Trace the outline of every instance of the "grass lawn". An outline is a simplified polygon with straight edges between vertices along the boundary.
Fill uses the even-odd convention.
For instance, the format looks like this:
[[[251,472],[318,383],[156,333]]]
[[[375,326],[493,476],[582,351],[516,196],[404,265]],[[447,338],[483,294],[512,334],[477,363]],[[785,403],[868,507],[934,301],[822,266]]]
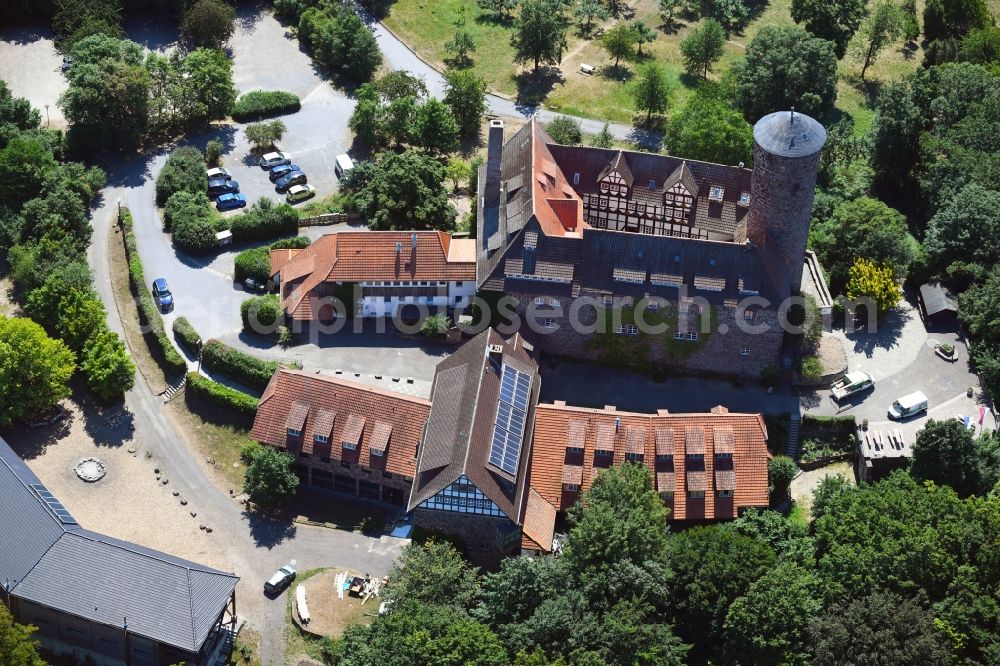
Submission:
[[[326,663],[323,657],[323,648],[325,639],[315,634],[301,630],[293,619],[293,608],[296,588],[310,579],[320,574],[329,573],[323,578],[331,580],[319,580],[320,584],[332,583],[332,576],[338,570],[333,568],[318,568],[301,572],[286,593],[285,660],[288,666],[298,664],[303,657],[322,663]],[[375,598],[366,606],[362,605],[360,599],[345,595],[343,600],[334,600],[336,593],[331,587],[328,594],[332,596],[321,600],[310,594],[311,613],[313,620],[309,627],[315,628],[319,625],[329,628],[331,638],[339,638],[347,627],[354,624],[371,623],[369,617],[377,612],[379,600]]]
[[[675,86],[671,109],[680,109],[691,95],[698,80],[684,73],[679,44],[701,21],[678,20],[676,32],[664,34],[658,12],[659,0],[638,0],[632,4],[636,17],[658,30],[658,39],[643,46],[643,62],[624,63],[618,69],[596,40],[581,38],[574,24],[568,35],[568,49],[558,70],[548,70],[538,81],[530,82],[529,72],[513,63],[509,24],[496,23],[477,8],[475,0],[398,0],[390,6],[385,24],[434,66],[443,68],[448,55],[443,46],[461,22],[471,32],[477,45],[474,68],[488,83],[491,90],[528,101],[543,101],[546,107],[569,114],[632,123],[634,112],[628,83],[642,64],[655,60],[665,66]],[[907,51],[899,44],[885,51],[869,69],[867,85],[859,81],[860,65],[848,55],[840,64],[840,79],[834,120],[843,115],[854,117],[859,133],[870,127],[872,115],[870,101],[884,83],[895,80],[916,69],[922,59],[922,50]],[[744,54],[746,46],[764,25],[794,25],[790,13],[791,0],[772,0],[741,34],[731,34],[724,55],[709,78],[716,78]],[[596,67],[594,75],[582,74],[578,68],[582,62]],[[990,0],[991,9],[1000,10],[1000,0]],[[922,15],[923,1],[918,3],[918,14]],[[604,29],[614,24],[614,20],[605,23]]]
[[[261,639],[259,634],[245,625],[240,631],[229,659],[226,666],[260,666],[260,653]]]

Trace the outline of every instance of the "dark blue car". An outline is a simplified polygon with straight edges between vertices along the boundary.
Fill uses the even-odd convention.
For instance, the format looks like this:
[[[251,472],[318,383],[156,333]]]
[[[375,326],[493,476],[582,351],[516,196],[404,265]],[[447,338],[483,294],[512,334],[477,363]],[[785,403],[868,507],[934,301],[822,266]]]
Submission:
[[[164,278],[159,278],[153,281],[152,289],[152,293],[154,300],[162,311],[166,312],[172,309],[174,303],[171,291],[169,289],[167,282]]]
[[[219,195],[230,193],[238,193],[240,189],[239,183],[234,180],[222,178],[209,180],[208,187],[208,193],[211,198]]]
[[[247,204],[245,196],[237,193],[227,193],[227,194],[220,195],[216,201],[216,206],[217,210],[222,211],[245,207]]]
[[[307,178],[305,173],[300,170],[292,171],[280,178],[274,183],[279,192],[283,192],[294,185],[307,183]]]
[[[301,169],[298,165],[288,164],[282,164],[274,167],[270,169],[269,176],[270,180],[274,182],[288,174],[295,171],[301,171]]]

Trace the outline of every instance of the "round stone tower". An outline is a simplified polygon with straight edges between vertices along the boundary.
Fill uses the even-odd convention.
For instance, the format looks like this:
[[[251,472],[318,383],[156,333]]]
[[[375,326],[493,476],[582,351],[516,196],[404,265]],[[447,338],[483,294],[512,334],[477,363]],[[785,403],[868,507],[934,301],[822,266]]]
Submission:
[[[793,294],[800,289],[806,245],[808,236],[820,153],[826,139],[826,131],[818,121],[793,110],[773,113],[760,119],[754,126],[754,161],[752,175],[750,207],[747,218],[747,238],[761,250],[779,290],[785,287]]]

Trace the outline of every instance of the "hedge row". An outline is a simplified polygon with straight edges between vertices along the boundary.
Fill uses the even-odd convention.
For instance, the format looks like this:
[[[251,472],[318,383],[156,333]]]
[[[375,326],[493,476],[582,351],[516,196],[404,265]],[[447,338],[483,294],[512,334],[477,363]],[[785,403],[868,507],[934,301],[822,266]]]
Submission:
[[[244,94],[239,97],[234,106],[231,114],[234,120],[245,122],[284,114],[297,112],[301,107],[299,97],[291,93],[283,91],[272,91],[256,90]]]
[[[297,233],[299,219],[297,211],[286,203],[275,205],[273,201],[267,197],[263,197],[251,207],[244,212],[229,219],[229,228],[232,232],[234,242],[241,243],[268,239]]]
[[[282,249],[287,248],[298,249],[307,248],[311,240],[305,236],[296,236],[290,238],[278,240],[268,246],[264,246],[247,249],[238,253],[235,259],[235,281],[242,282],[248,278],[253,278],[259,285],[270,279],[270,250],[275,249]]]
[[[191,372],[187,374],[187,389],[197,396],[215,405],[234,410],[242,416],[252,420],[255,416],[259,401],[251,395],[215,382],[197,373]]]
[[[228,346],[217,340],[209,340],[202,349],[202,363],[206,369],[239,383],[251,389],[263,391],[274,373],[281,363],[275,361],[266,361]]]
[[[119,223],[123,230],[126,258],[128,262],[130,282],[139,300],[139,311],[140,323],[148,327],[157,345],[159,353],[169,372],[180,372],[187,369],[187,363],[171,343],[165,331],[162,316],[151,295],[145,280],[144,272],[137,248],[131,213],[127,208],[122,208],[119,217]]]
[[[178,148],[171,153],[157,177],[155,186],[156,194],[156,202],[158,206],[164,206],[169,198],[175,193],[184,191],[194,194],[207,192],[207,183],[204,158],[196,148],[187,146]]]
[[[197,357],[201,338],[197,332],[185,317],[178,317],[173,321],[172,329],[176,339],[191,355]]]
[[[807,414],[802,416],[802,433],[804,438],[814,435],[823,434],[849,434],[853,435],[857,426],[856,418],[852,415],[830,416],[811,415]]]

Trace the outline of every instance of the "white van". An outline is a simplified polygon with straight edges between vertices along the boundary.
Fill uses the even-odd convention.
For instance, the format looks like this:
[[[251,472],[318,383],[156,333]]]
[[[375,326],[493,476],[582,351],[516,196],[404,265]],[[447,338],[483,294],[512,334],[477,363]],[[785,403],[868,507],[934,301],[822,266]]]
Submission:
[[[354,164],[350,157],[346,154],[341,154],[336,157],[335,172],[338,177],[339,178],[343,177],[344,173],[354,167]]]
[[[916,391],[897,399],[891,406],[888,411],[888,416],[892,419],[903,419],[927,410],[928,406],[928,398],[920,391]]]

